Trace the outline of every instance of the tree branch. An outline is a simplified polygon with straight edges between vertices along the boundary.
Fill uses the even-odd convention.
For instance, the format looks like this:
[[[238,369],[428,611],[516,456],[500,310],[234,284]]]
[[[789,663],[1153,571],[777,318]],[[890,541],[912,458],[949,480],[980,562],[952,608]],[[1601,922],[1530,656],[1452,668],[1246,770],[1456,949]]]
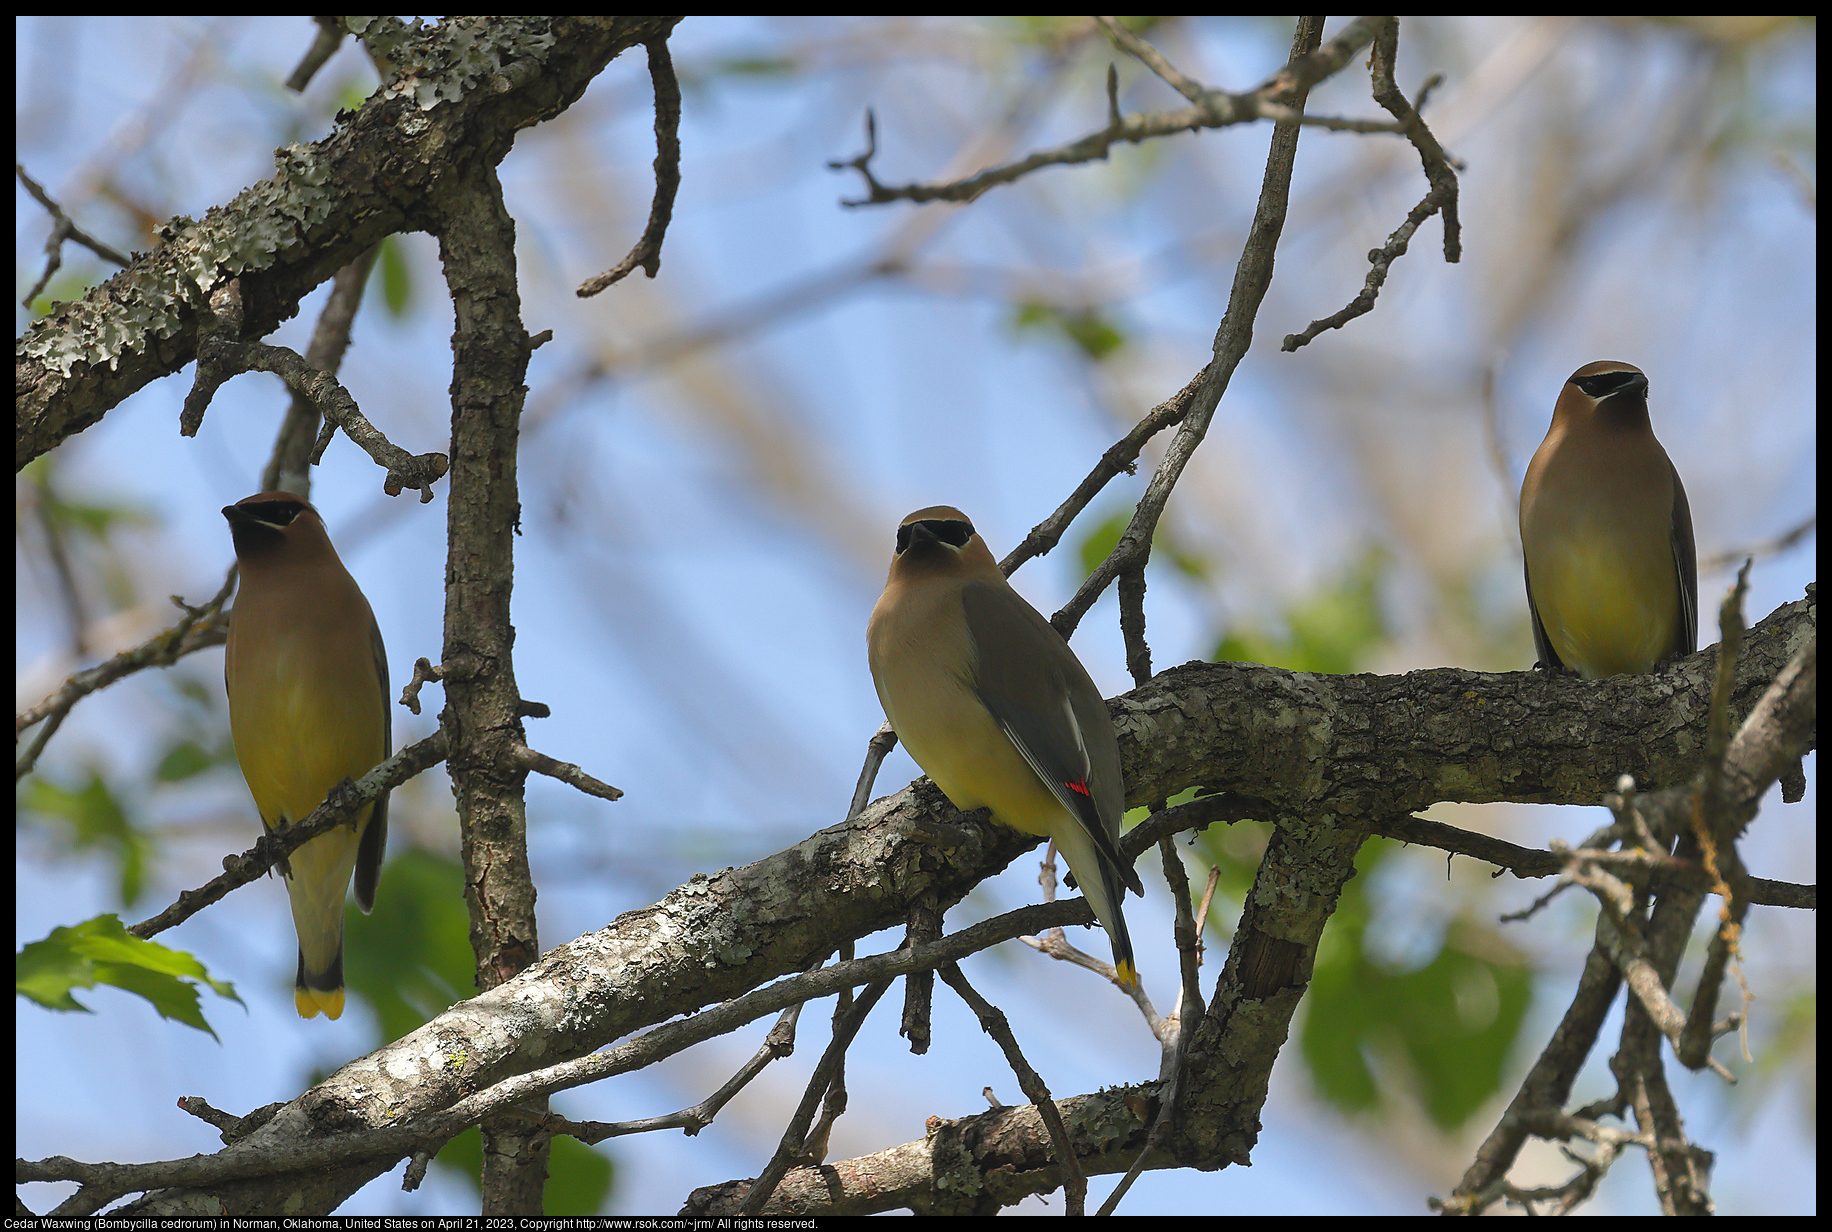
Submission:
[[[452,19],[406,33],[399,44],[398,75],[319,142],[282,149],[277,174],[196,221],[180,216],[166,223],[158,246],[79,301],[63,304],[25,331],[16,348],[16,468],[90,425],[130,394],[192,361],[218,285],[240,278],[246,312],[239,339],[262,338],[295,313],[303,296],[390,233],[423,227],[426,209],[474,166],[499,162],[519,131],[570,106],[607,62],[624,49],[667,35],[678,17],[510,17]]]
[[[680,155],[679,130],[682,104],[680,86],[676,78],[665,36],[647,42],[650,72],[654,87],[657,154],[654,163],[656,185],[649,221],[639,241],[616,267],[585,282],[576,293],[581,299],[595,296],[640,266],[651,280],[658,273],[662,246],[680,184]]]
[[[1225,127],[1267,119],[1348,131],[1403,132],[1400,124],[1375,121],[1357,121],[1326,117],[1303,117],[1286,96],[1307,91],[1316,82],[1340,70],[1353,55],[1372,40],[1382,18],[1362,17],[1350,23],[1328,45],[1292,61],[1255,90],[1237,94],[1218,90],[1202,91],[1199,101],[1176,111],[1123,117],[1113,106],[1107,127],[1063,145],[945,184],[884,185],[876,179],[868,164],[876,151],[875,120],[867,118],[868,150],[853,159],[828,163],[831,169],[853,168],[866,182],[867,196],[841,202],[848,208],[903,200],[919,203],[935,201],[971,202],[993,187],[1015,181],[1042,167],[1104,160],[1115,143],[1135,144],[1181,132]]]
[[[689,1013],[697,1040],[804,999],[921,967],[906,951],[800,975],[840,941],[904,923],[912,903],[929,894],[944,909],[1038,841],[1004,827],[967,822],[924,780],[778,855],[686,883],[657,903],[549,951],[520,975],[449,1010],[410,1035],[346,1066],[250,1136],[271,1151],[433,1116],[488,1088],[505,1108],[552,1088],[557,1063],[578,1067],[569,1084],[644,1065],[629,1041],[599,1059],[592,1050]],[[1132,803],[1143,804],[1207,782],[1232,790],[1290,783],[1291,800],[1264,802],[1288,814],[1309,799],[1310,820],[1280,823],[1294,838],[1269,854],[1272,872],[1311,908],[1288,925],[1327,920],[1327,900],[1305,900],[1310,868],[1338,870],[1354,836],[1324,814],[1390,816],[1444,799],[1595,803],[1622,765],[1635,764],[1647,783],[1684,778],[1708,705],[1710,648],[1652,675],[1594,682],[1530,672],[1489,674],[1439,669],[1392,677],[1314,675],[1239,664],[1193,664],[1164,673],[1112,703]],[[1088,1175],[1125,1171],[1144,1147],[1151,1086],[1057,1101]],[[1283,1034],[1248,1041],[1239,1032],[1268,1030],[1264,994],[1295,1004],[1303,985],[1276,985],[1291,955],[1264,943],[1236,947],[1224,985],[1237,1012],[1227,1040],[1199,1033],[1192,1056],[1214,1058],[1245,1042],[1276,1056]],[[1750,632],[1738,664],[1732,713],[1745,714],[1791,655],[1812,636],[1815,606],[1807,600],[1784,606]],[[1192,1119],[1216,1128],[1187,1155],[1218,1163],[1244,1154],[1258,1108],[1249,1083],[1231,1093],[1192,1073]],[[1047,1138],[1033,1108],[1012,1108],[941,1126],[923,1158],[989,1125],[1035,1136],[984,1146],[1050,1167]],[[998,937],[1093,917],[1082,899],[1016,912],[1003,928],[954,933],[923,952],[957,961]],[[293,1189],[267,1182],[164,1191],[148,1211],[265,1210],[266,1196]],[[819,1180],[860,1176],[850,1162],[788,1173],[772,1200],[772,1211]],[[375,1156],[338,1184],[363,1183],[388,1165]],[[1020,1178],[999,1181],[993,1196],[1022,1197]],[[928,825],[947,836],[945,849],[915,836]],[[1248,918],[1241,935],[1266,935]]]

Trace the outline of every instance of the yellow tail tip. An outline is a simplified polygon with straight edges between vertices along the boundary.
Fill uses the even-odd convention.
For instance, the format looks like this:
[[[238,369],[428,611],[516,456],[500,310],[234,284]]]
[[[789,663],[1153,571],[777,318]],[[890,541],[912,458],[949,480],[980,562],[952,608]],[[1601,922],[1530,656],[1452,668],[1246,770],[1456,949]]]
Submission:
[[[300,987],[295,990],[296,1009],[301,1018],[310,1019],[322,1012],[328,1019],[337,1020],[343,1011],[345,997],[343,988],[332,990],[317,990]]]
[[[1115,969],[1116,979],[1120,986],[1127,989],[1137,989],[1140,985],[1140,980],[1136,968],[1131,962],[1123,961],[1116,963]]]

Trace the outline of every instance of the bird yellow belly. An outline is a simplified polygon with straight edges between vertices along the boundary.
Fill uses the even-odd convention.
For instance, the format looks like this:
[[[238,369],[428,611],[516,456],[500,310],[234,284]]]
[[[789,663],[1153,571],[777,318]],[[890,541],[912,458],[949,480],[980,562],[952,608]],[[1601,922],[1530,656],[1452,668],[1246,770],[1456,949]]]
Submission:
[[[1671,567],[1658,571],[1636,568],[1634,563],[1647,557],[1613,550],[1609,544],[1594,544],[1585,549],[1569,549],[1556,559],[1533,563],[1533,581],[1540,617],[1549,641],[1564,662],[1588,678],[1596,679],[1618,674],[1647,672],[1672,650],[1677,633],[1677,582]]]

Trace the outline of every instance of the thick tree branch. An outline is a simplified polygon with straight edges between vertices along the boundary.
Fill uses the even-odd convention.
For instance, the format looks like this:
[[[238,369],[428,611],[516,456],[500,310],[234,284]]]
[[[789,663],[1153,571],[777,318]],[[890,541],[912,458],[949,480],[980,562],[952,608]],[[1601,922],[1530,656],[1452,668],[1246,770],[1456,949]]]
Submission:
[[[517,132],[570,106],[607,62],[624,49],[665,36],[677,17],[542,17],[452,18],[403,37],[393,79],[319,142],[283,149],[276,174],[198,220],[180,217],[167,222],[159,245],[78,302],[64,304],[28,329],[16,348],[16,467],[92,424],[132,392],[191,363],[217,286],[240,278],[245,313],[238,338],[259,339],[295,313],[303,296],[387,235],[427,225],[427,207],[478,166],[492,166],[506,154]]]
[[[515,533],[521,514],[517,466],[519,427],[530,344],[521,320],[515,256],[515,231],[493,166],[480,166],[439,205],[440,257],[453,303],[452,461],[443,663],[465,665],[443,679],[446,704],[441,717],[458,816],[477,988],[488,991],[525,969],[538,953],[534,886],[528,857],[524,789],[529,769],[520,695],[514,670],[511,615]],[[503,1117],[484,1124],[483,1214],[521,1215],[541,1213],[549,1142],[522,1118]],[[527,1109],[537,1119],[547,1114],[544,1100]]]
[[[1339,876],[1341,861],[1306,850],[1348,849],[1353,829],[1333,817],[1390,816],[1445,799],[1594,804],[1627,764],[1646,782],[1676,782],[1689,774],[1707,711],[1713,648],[1653,675],[1592,682],[1534,672],[1487,674],[1440,669],[1389,677],[1315,675],[1237,664],[1189,664],[1112,702],[1132,803],[1147,803],[1205,783],[1259,794],[1286,783],[1291,797],[1263,803],[1285,816],[1278,833],[1292,835],[1272,864],[1289,885],[1307,884],[1306,866]],[[740,998],[770,981],[793,975],[807,995],[831,995],[829,969],[798,975],[843,940],[904,923],[912,903],[929,894],[945,909],[1037,842],[994,823],[968,823],[922,780],[782,853],[682,885],[661,901],[550,951],[517,977],[450,1010],[414,1033],[344,1067],[255,1133],[270,1146],[431,1115],[516,1074],[576,1058],[669,1018]],[[1143,1147],[1151,1115],[1149,1086],[1057,1101],[1088,1175],[1126,1171]],[[1247,1030],[1266,1032],[1301,991],[1286,948],[1264,944],[1232,956],[1230,1043]],[[1783,607],[1750,632],[1739,662],[1731,712],[1742,717],[1813,631],[1815,606],[1804,600]],[[1214,1129],[1188,1148],[1216,1164],[1246,1148],[1256,1112],[1251,1074],[1223,1085],[1192,1077],[1195,1119]],[[270,1181],[161,1194],[158,1210],[265,1210],[277,1187]],[[999,1111],[958,1125],[1021,1128],[1035,1138],[1002,1140],[1050,1167],[1047,1135],[1029,1107]],[[853,984],[906,971],[892,955],[854,967]],[[1054,920],[1093,919],[1083,900],[1051,904]],[[813,1182],[791,1169],[771,1201],[778,1205]],[[1216,1037],[1212,1029],[1193,1044],[1193,1064],[1214,1065]],[[1320,901],[1285,925],[1321,928],[1328,912]],[[353,1170],[358,1185],[387,1166],[379,1160]],[[787,1002],[763,998],[750,1016],[779,1012]],[[851,1161],[824,1167],[818,1176],[848,1175]],[[944,1125],[930,1151],[955,1140]],[[916,835],[945,834],[946,848]]]

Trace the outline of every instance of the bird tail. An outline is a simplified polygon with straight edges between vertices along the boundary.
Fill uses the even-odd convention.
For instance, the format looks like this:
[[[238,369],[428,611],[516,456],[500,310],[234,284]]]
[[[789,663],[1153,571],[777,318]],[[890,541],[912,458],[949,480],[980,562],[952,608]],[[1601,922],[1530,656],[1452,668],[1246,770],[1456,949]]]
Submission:
[[[342,1014],[344,999],[344,937],[345,903],[360,839],[352,828],[340,826],[312,839],[292,853],[287,885],[299,947],[295,1004],[300,1017],[311,1018],[321,1013],[334,1020]]]
[[[1127,988],[1136,988],[1139,983],[1132,944],[1123,914],[1122,903],[1127,884],[1121,869],[1103,856],[1084,827],[1072,821],[1052,836],[1074,875],[1075,883],[1085,896],[1111,941],[1117,981]]]
[[[296,979],[295,1002],[299,1017],[308,1019],[323,1013],[328,1019],[335,1020],[340,1017],[344,1007],[345,993],[343,985],[341,946],[331,971],[319,973],[308,973],[303,953],[300,953]]]

